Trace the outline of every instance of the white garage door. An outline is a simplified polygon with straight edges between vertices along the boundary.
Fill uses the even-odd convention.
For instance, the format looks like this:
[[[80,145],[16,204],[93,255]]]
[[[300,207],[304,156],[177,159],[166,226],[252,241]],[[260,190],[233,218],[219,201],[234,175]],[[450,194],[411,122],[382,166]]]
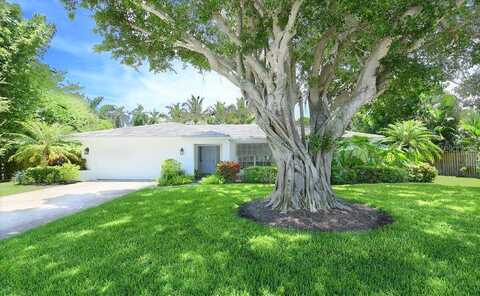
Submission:
[[[185,158],[185,151],[184,155],[180,155],[180,149],[182,144],[171,140],[166,143],[167,139],[150,139],[136,138],[132,137],[127,139],[112,138],[102,139],[96,139],[89,144],[89,154],[87,160],[87,166],[92,172],[96,179],[157,179],[160,175],[161,165],[164,160],[169,158],[173,158],[183,162]]]

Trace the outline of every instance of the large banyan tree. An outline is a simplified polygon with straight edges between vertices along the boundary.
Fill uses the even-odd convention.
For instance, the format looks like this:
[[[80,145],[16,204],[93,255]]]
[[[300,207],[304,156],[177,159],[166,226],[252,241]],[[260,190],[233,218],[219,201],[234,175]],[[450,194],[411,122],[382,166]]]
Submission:
[[[68,8],[73,9],[79,4],[93,11],[98,31],[105,39],[98,49],[108,51],[128,65],[138,66],[147,61],[152,71],[169,70],[173,61],[179,60],[193,65],[201,70],[212,70],[224,76],[240,89],[256,116],[256,122],[266,134],[278,168],[278,175],[275,188],[269,198],[269,206],[279,210],[306,209],[313,212],[323,209],[341,208],[346,206],[336,198],[330,183],[332,156],[336,140],[342,135],[359,108],[382,94],[404,69],[405,65],[420,64],[428,66],[432,59],[451,57],[472,38],[467,29],[476,5],[471,1],[351,0],[107,0],[64,0]],[[298,125],[298,111],[306,104],[310,120],[308,129]]]

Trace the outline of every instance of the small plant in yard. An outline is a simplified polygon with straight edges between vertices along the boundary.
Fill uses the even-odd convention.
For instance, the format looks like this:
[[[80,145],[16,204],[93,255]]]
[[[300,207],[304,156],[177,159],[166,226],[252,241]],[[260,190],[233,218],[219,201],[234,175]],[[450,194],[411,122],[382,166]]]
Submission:
[[[222,177],[225,181],[226,182],[235,182],[237,179],[238,175],[240,171],[240,165],[238,162],[234,161],[222,161],[217,164],[216,170],[216,174]]]
[[[221,176],[217,174],[214,174],[204,177],[200,180],[200,184],[204,185],[223,184],[225,183],[225,179]]]
[[[70,183],[74,182],[78,180],[80,176],[80,166],[69,163],[64,163],[63,165],[59,167],[59,172],[61,181],[65,183]]]
[[[437,169],[429,164],[427,163],[416,163],[418,164],[413,164],[408,166],[407,169],[409,176],[409,182],[426,183],[432,183],[435,178],[437,177],[438,173]]]
[[[158,185],[160,186],[181,185],[188,184],[193,182],[193,176],[186,175],[184,171],[183,171],[181,167],[181,163],[173,159],[166,159],[162,165],[161,170],[161,176],[158,180]]]
[[[160,178],[158,181],[158,186],[165,186],[182,185],[189,184],[193,182],[193,178],[192,176],[184,175],[180,175],[176,176],[173,176],[167,179],[163,178]]]

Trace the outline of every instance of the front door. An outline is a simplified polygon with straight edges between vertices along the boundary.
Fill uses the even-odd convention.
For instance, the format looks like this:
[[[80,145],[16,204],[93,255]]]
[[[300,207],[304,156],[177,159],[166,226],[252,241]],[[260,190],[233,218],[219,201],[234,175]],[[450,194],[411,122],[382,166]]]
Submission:
[[[218,146],[199,146],[198,149],[198,158],[198,164],[199,173],[202,174],[211,174],[215,173],[216,169],[216,166],[219,161],[220,151],[220,147]]]

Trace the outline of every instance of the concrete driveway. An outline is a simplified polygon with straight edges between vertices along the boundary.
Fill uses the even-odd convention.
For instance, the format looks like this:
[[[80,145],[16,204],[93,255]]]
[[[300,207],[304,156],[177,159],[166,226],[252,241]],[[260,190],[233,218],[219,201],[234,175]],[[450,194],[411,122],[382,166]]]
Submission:
[[[100,181],[96,182],[83,182],[67,185],[56,186],[34,191],[7,196],[0,197],[0,240],[57,219],[64,216],[92,207],[121,196],[129,192],[135,191],[147,187],[154,186],[155,182],[145,182],[137,181],[133,182],[105,181]]]

